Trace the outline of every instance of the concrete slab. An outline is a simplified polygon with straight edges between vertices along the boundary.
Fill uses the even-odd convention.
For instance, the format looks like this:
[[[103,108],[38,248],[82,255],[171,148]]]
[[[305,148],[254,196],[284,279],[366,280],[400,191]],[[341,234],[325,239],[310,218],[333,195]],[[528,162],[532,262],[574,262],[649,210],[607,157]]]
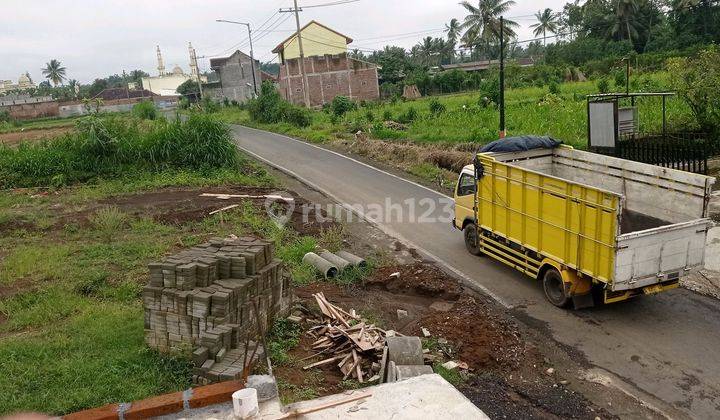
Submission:
[[[302,410],[350,398],[359,394],[370,393],[370,397],[328,408],[318,411],[302,415],[301,418],[310,420],[343,419],[391,418],[395,420],[411,420],[423,418],[449,418],[485,420],[489,418],[454,387],[437,374],[432,374],[415,377],[399,382],[384,384],[289,405],[284,411]],[[271,419],[273,416],[262,416],[263,419]]]
[[[284,418],[287,414],[296,410],[306,410],[366,394],[371,394],[367,397],[294,417],[308,420],[343,419],[377,419],[412,420],[424,418],[448,418],[489,420],[489,417],[476,407],[454,387],[437,374],[429,374],[408,379],[401,382],[383,384],[297,403],[281,407],[278,397],[259,404],[260,413],[255,419],[268,420]],[[165,420],[196,419],[217,419],[234,420],[232,403],[228,402],[204,408],[188,410],[159,418]]]

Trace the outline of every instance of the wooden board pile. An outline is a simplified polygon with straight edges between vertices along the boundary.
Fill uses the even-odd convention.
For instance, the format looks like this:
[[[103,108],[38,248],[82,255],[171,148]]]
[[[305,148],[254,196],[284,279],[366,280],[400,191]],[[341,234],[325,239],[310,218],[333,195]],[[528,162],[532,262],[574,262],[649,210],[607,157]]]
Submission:
[[[163,352],[185,347],[193,350],[196,383],[211,382],[236,376],[239,372],[229,360],[223,361],[228,354],[237,356],[238,352],[232,350],[244,347],[250,337],[255,337],[260,329],[264,331],[275,317],[288,311],[291,297],[289,276],[283,276],[282,263],[274,258],[274,250],[271,242],[250,237],[234,238],[216,238],[166,258],[161,262],[149,264],[150,281],[142,293],[145,312],[145,341],[151,347]]]
[[[358,316],[353,309],[349,312],[329,302],[321,292],[313,295],[320,309],[322,320],[308,320],[317,324],[306,332],[315,339],[312,349],[319,352],[314,356],[326,356],[322,360],[303,367],[305,370],[334,362],[344,375],[344,379],[355,378],[361,383],[378,379],[380,370],[380,363],[385,345],[386,332]]]

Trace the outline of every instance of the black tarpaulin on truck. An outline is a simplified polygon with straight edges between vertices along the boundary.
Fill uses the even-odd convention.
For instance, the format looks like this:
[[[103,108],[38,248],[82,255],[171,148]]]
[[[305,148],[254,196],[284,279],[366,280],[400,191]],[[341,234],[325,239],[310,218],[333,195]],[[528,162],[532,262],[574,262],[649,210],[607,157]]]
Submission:
[[[548,136],[518,136],[516,137],[510,137],[494,141],[482,147],[479,151],[480,153],[489,152],[516,152],[525,151],[542,148],[553,148],[563,143]]]

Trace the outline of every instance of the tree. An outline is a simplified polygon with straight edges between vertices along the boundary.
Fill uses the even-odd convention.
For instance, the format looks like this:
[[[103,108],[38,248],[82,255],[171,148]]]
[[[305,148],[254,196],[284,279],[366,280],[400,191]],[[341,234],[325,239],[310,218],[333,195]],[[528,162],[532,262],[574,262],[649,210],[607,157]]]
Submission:
[[[176,88],[177,93],[178,93],[184,97],[194,97],[199,95],[199,88],[196,80],[192,79],[188,79]]]
[[[42,71],[43,75],[56,86],[62,83],[65,79],[66,72],[66,68],[62,66],[61,62],[57,59],[53,59],[46,63],[45,67]]]
[[[447,35],[447,39],[454,44],[457,42],[459,37],[462,30],[461,27],[461,23],[454,17],[449,23],[445,25],[445,32]]]
[[[638,0],[618,0],[615,12],[615,20],[610,30],[612,35],[618,39],[622,40],[625,39],[631,41],[636,40],[639,36],[637,28],[639,24],[636,19],[636,16],[639,9]]]
[[[465,0],[460,3],[468,13],[464,19],[461,28],[467,32],[471,32],[472,36],[468,39],[486,45],[497,42],[500,37],[500,17],[504,14],[508,12],[511,6],[515,5],[515,1],[511,0],[478,0],[478,7]],[[520,27],[517,23],[511,20],[504,20],[502,31],[505,38],[514,38],[516,34],[513,28]]]
[[[715,134],[720,133],[720,52],[716,46],[712,46],[700,52],[696,58],[682,57],[671,59],[668,64],[668,69],[671,76],[671,83],[680,96],[689,106],[702,130]]]
[[[548,31],[554,34],[558,32],[557,31],[559,26],[559,18],[558,14],[554,13],[550,8],[546,8],[546,9],[542,11],[538,11],[535,16],[538,22],[530,26],[534,29],[534,35],[538,37],[541,33],[543,37],[543,45],[546,45],[546,32]]]

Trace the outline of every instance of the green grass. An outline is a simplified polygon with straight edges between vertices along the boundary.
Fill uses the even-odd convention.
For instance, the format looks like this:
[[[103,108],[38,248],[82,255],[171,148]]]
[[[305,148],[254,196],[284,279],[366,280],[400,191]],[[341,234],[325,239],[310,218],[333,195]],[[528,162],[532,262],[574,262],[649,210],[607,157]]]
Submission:
[[[0,301],[0,415],[20,410],[33,410],[59,415],[112,402],[127,402],[163,393],[185,389],[190,386],[190,364],[187,359],[160,355],[148,349],[143,342],[143,313],[140,292],[147,279],[147,263],[217,235],[253,233],[279,240],[292,239],[278,249],[280,257],[294,263],[311,241],[279,228],[266,217],[261,209],[244,206],[222,220],[217,216],[179,226],[161,224],[148,217],[112,207],[102,207],[88,214],[90,220],[84,223],[66,220],[64,214],[72,215],[105,198],[178,185],[274,185],[276,181],[255,165],[248,163],[248,170],[241,174],[229,169],[198,171],[170,169],[158,173],[139,171],[114,179],[94,179],[92,183],[54,190],[46,195],[32,196],[36,191],[0,191],[0,224],[20,220],[36,225],[4,231],[0,239],[0,285],[8,290],[18,289]]]
[[[463,384],[467,380],[460,374],[460,370],[458,368],[451,370],[444,368],[441,363],[434,363],[433,368],[434,372],[438,374],[454,386],[457,387]]]
[[[224,108],[218,116],[226,122],[242,124],[281,133],[315,142],[321,142],[337,138],[348,138],[359,128],[371,129],[371,137],[390,140],[408,140],[419,143],[440,143],[451,144],[471,142],[485,143],[498,139],[499,113],[495,106],[483,107],[479,105],[480,94],[476,92],[422,98],[415,101],[372,104],[347,113],[341,120],[334,123],[328,113],[320,111],[312,112],[312,126],[303,129],[284,124],[256,124],[251,121],[247,113],[236,108]],[[585,148],[587,139],[586,106],[585,95],[598,93],[596,81],[561,83],[559,96],[544,101],[549,92],[547,87],[533,87],[506,90],[506,122],[508,135],[549,135],[575,147]],[[641,131],[660,130],[662,123],[660,98],[638,100]],[[667,101],[667,114],[670,127],[680,127],[684,130],[696,127],[689,108],[681,99],[673,97]],[[668,90],[668,73],[660,72],[637,76],[637,90]],[[418,112],[418,118],[409,123],[407,131],[397,131],[375,126],[388,112],[395,121],[408,114],[410,107]],[[429,107],[434,99],[446,107],[446,111],[434,116]],[[414,171],[427,176],[427,168],[417,167]],[[368,121],[369,112],[374,122]]]
[[[46,321],[51,327],[35,332],[5,338],[0,341],[0,357],[3,373],[0,377],[0,389],[4,395],[0,402],[0,414],[21,410],[38,410],[49,413],[61,414],[113,402],[130,401],[161,393],[183,389],[189,386],[189,364],[182,359],[161,356],[145,347],[143,340],[143,315],[138,303],[128,305],[114,302],[88,303],[79,307],[76,315],[64,322]]]
[[[303,331],[299,325],[283,318],[284,319],[276,319],[270,331],[267,339],[268,347],[268,353],[273,364],[279,366],[286,365],[292,361],[288,353],[292,349],[298,345],[300,336]]]
[[[74,116],[76,117],[70,117],[64,118],[54,117],[42,118],[24,121],[19,121],[15,124],[5,123],[0,123],[0,133],[23,131],[64,127],[73,127],[76,121],[82,117]]]

